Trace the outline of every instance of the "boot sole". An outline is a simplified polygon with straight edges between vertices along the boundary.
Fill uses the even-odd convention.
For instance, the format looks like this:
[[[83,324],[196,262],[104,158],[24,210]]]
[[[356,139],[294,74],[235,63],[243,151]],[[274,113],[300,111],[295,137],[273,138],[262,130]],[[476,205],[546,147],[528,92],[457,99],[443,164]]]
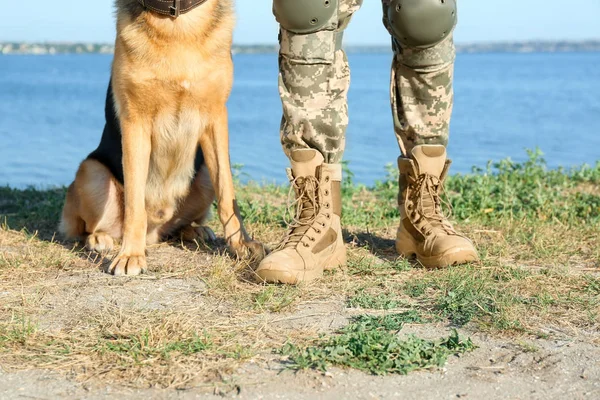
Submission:
[[[262,282],[268,283],[297,285],[302,282],[310,282],[323,276],[323,270],[331,270],[340,267],[345,266],[347,262],[347,257],[345,247],[341,253],[342,254],[333,254],[324,264],[323,268],[317,268],[310,270],[291,272],[287,270],[277,270],[271,269],[257,270],[256,273]]]
[[[455,265],[459,265],[479,261],[478,254],[474,248],[467,248],[460,246],[455,247],[448,250],[443,254],[434,256],[426,256],[418,254],[416,244],[412,241],[409,235],[404,232],[404,236],[398,230],[395,247],[398,254],[407,258],[415,257],[419,263],[425,267],[425,268],[436,269],[449,267]]]
[[[449,267],[455,265],[460,265],[478,261],[479,259],[477,255],[471,251],[462,249],[456,251],[447,253],[441,256],[433,257],[422,257],[417,255],[417,259],[424,267],[429,268],[444,268]]]
[[[471,250],[457,249],[447,252],[439,256],[433,256],[429,257],[421,256],[414,251],[403,251],[397,247],[397,250],[399,254],[406,258],[410,258],[415,257],[419,263],[423,265],[425,268],[436,269],[449,267],[455,265],[459,265],[479,261],[478,255]]]

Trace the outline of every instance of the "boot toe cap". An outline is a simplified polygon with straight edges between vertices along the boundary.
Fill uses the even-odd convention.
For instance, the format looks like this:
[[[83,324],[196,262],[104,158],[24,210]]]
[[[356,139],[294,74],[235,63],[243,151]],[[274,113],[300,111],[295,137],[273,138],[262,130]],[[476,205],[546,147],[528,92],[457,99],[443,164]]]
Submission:
[[[468,239],[462,236],[445,237],[444,240],[437,240],[433,245],[430,257],[419,257],[419,259],[424,266],[435,268],[441,268],[453,265],[464,264],[479,261],[479,257],[473,243]]]
[[[269,283],[273,283],[296,284],[302,280],[302,276],[304,272],[304,264],[301,259],[285,251],[280,251],[270,255],[263,260],[255,272],[262,281]]]

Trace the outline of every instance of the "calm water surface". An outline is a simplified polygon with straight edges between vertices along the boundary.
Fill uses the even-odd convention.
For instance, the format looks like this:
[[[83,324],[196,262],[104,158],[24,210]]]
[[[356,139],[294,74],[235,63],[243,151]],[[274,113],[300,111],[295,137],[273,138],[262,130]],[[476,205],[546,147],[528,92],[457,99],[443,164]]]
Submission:
[[[456,100],[449,152],[454,161],[452,172],[468,173],[472,166],[485,167],[488,160],[497,160],[508,157],[520,161],[526,158],[525,149],[539,147],[544,153],[550,167],[594,164],[600,155],[600,53],[568,54],[495,54],[459,55],[456,67]],[[112,55],[61,55],[57,56],[0,56],[0,185],[45,187],[68,184],[73,178],[78,164],[98,143],[103,125],[103,106]],[[260,55],[238,55],[234,58],[236,69],[234,90],[229,101],[232,163],[242,164],[246,179],[284,183],[287,160],[281,151],[278,131],[281,109],[277,88],[277,60],[275,54]],[[395,162],[399,152],[392,128],[388,95],[390,54],[350,54],[352,85],[349,97],[351,120],[347,135],[346,159],[358,182],[369,184],[385,176],[384,165]]]

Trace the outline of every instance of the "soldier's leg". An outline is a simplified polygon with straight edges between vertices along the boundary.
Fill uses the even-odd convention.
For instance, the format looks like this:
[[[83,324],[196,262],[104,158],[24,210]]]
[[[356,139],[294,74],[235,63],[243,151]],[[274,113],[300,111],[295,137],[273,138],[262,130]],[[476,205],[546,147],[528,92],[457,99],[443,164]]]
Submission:
[[[341,228],[341,161],[345,144],[345,134],[348,122],[347,96],[350,80],[350,72],[346,56],[341,47],[342,35],[352,16],[361,6],[363,0],[274,0],[274,13],[280,24],[279,87],[283,108],[283,116],[281,124],[281,139],[283,148],[291,163],[288,175],[296,197],[290,219],[290,229],[277,250],[262,261],[255,273],[264,281],[294,284],[320,277],[325,269],[335,267],[345,263],[346,257]]]
[[[384,24],[391,34],[394,53],[392,68],[390,95],[395,132],[402,155],[398,160],[400,179],[399,205],[401,213],[401,220],[397,238],[396,247],[399,253],[406,256],[416,256],[421,263],[428,267],[440,267],[477,260],[477,254],[473,245],[467,238],[457,233],[442,213],[440,196],[450,163],[446,154],[453,103],[453,77],[455,54],[452,32],[456,23],[456,2],[452,0],[383,0]]]
[[[281,125],[281,139],[284,150],[288,158],[293,150],[310,148],[318,150],[323,156],[326,163],[336,164],[341,161],[345,145],[345,134],[348,123],[347,94],[350,82],[350,72],[345,52],[341,48],[343,33],[352,16],[360,7],[363,0],[274,0],[274,12],[280,24],[279,89],[283,107],[283,115]]]
[[[449,127],[453,104],[453,79],[455,52],[452,33],[456,20],[456,6],[454,0],[423,0],[418,6],[422,8],[424,3],[430,3],[430,15],[413,15],[409,7],[415,0],[383,0],[384,24],[392,37],[392,45],[394,52],[390,93],[395,133],[403,155],[409,156],[414,146],[426,144],[448,145]],[[418,33],[417,28],[427,25],[427,20],[441,19],[440,25]]]

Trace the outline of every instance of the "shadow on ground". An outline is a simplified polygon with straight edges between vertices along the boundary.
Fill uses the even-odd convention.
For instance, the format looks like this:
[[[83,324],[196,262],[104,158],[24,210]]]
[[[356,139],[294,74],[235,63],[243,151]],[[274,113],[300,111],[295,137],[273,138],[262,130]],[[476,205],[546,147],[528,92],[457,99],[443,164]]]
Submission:
[[[395,240],[380,237],[370,232],[356,232],[345,229],[343,231],[345,244],[346,242],[357,248],[365,248],[373,255],[383,260],[391,262],[397,260],[398,255],[395,249]]]

